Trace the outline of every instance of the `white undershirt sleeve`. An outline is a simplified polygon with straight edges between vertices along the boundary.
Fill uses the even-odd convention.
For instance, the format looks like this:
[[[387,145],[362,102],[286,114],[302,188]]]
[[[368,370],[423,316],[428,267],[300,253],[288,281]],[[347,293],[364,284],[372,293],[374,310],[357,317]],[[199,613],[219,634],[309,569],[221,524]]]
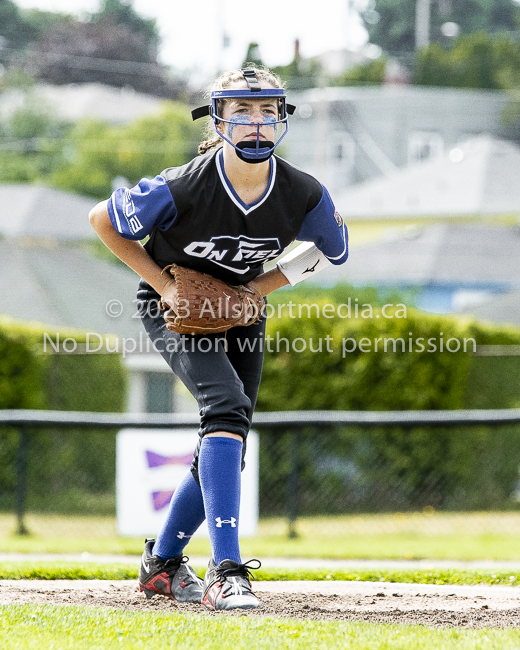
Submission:
[[[277,262],[277,266],[287,279],[292,286],[310,277],[314,274],[322,270],[331,264],[327,257],[311,242],[305,242],[295,248]]]

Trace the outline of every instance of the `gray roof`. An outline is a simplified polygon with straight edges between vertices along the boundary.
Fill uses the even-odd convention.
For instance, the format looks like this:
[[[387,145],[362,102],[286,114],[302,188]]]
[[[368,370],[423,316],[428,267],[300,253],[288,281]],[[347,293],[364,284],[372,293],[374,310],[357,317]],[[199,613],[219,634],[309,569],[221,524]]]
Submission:
[[[1,300],[1,313],[23,321],[35,321],[52,326],[64,326],[134,338],[144,332],[139,318],[133,318],[136,311],[135,295],[139,279],[135,273],[124,267],[94,257],[78,247],[61,245],[45,246],[41,244],[6,239],[0,242],[0,265],[2,269]],[[121,308],[117,302],[112,302],[112,309],[123,309],[122,316],[110,317],[107,313],[107,304],[110,311],[110,301],[120,301]]]
[[[453,224],[449,223],[395,232],[383,240],[352,248],[348,261],[341,266],[330,266],[315,277],[320,284],[343,281],[359,284],[375,284],[384,285],[407,284],[419,286],[430,284],[500,285],[504,287],[520,287],[520,228],[477,224]]]
[[[160,98],[136,92],[129,88],[115,88],[101,83],[88,83],[86,84],[70,84],[58,86],[49,84],[37,84],[30,92],[30,97],[35,99],[61,118],[72,121],[76,121],[83,118],[98,119],[112,123],[120,124],[132,121],[158,111],[163,100]],[[25,91],[14,89],[0,93],[0,113],[8,115],[23,106],[27,96]]]
[[[520,325],[520,290],[515,290],[492,298],[476,306],[466,309],[464,313],[469,313],[481,320],[487,320],[495,322],[508,323]]]
[[[0,235],[10,237],[17,236],[54,239],[59,240],[75,240],[96,237],[95,233],[89,223],[88,214],[91,208],[97,203],[96,199],[80,196],[67,192],[36,185],[12,184],[0,185]]]
[[[520,213],[520,148],[512,143],[489,136],[481,136],[467,141],[451,149],[445,155],[399,169],[389,178],[379,178],[351,186],[343,192],[335,195],[335,203],[343,217],[372,219],[383,217],[408,217],[474,215]]]

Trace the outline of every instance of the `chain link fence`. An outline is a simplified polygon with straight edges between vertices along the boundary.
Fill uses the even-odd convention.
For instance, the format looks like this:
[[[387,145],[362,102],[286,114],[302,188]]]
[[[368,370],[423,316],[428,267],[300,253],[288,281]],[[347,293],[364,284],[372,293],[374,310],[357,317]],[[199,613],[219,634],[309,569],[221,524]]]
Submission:
[[[275,432],[266,430],[261,434],[260,493],[262,515],[334,515],[360,513],[386,513],[430,509],[452,511],[508,509],[517,507],[519,498],[520,426],[474,427],[461,430],[455,427],[403,429],[395,426],[364,429],[357,427],[314,428],[306,427],[297,431]]]
[[[286,517],[293,535],[297,518],[309,516],[428,511],[465,512],[514,510],[520,508],[520,409],[499,411],[486,411],[330,412],[257,413],[253,428],[259,432],[260,448],[259,493],[260,518]],[[142,416],[114,414],[38,411],[0,411],[0,511],[17,513],[19,534],[26,531],[24,518],[27,511],[36,513],[114,516],[116,511],[115,480],[117,430],[123,428],[197,428],[197,415],[146,414]]]

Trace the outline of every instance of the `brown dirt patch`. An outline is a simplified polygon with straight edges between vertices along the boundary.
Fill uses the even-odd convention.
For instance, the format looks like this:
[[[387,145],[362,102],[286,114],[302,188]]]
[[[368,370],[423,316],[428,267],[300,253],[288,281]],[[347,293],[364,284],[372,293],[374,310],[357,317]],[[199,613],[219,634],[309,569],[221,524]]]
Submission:
[[[330,593],[331,582],[327,594],[294,592],[276,593],[264,591],[269,588],[268,583],[256,583],[255,588],[262,604],[259,609],[245,612],[216,613],[208,611],[200,605],[177,603],[162,597],[147,600],[134,581],[21,581],[0,581],[0,604],[27,603],[119,608],[131,611],[181,612],[211,616],[256,616],[287,617],[299,619],[365,621],[381,623],[419,624],[431,627],[481,628],[486,627],[504,628],[509,627],[520,627],[520,595],[514,596],[498,592],[484,595],[458,595],[454,593],[413,593],[408,585],[406,589],[388,584],[381,591],[375,583],[371,594],[366,582],[363,590],[356,594]]]

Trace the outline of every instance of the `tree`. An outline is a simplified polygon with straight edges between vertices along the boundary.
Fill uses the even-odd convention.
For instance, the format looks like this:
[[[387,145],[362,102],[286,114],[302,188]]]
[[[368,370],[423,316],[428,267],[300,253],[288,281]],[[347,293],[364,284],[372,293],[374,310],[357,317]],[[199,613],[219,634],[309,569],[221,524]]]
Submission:
[[[318,58],[303,59],[300,54],[299,40],[296,40],[293,59],[288,65],[274,67],[273,70],[281,79],[287,81],[287,85],[290,89],[299,90],[315,87],[319,85],[319,81],[322,74],[322,66]]]
[[[144,177],[153,177],[168,167],[181,165],[189,161],[196,153],[200,135],[200,127],[192,122],[187,105],[165,100],[160,112],[147,116],[128,124],[116,126],[93,120],[83,120],[75,124],[57,120],[49,107],[42,105],[41,99],[28,89],[23,105],[8,118],[0,122],[0,182],[41,182],[70,191],[103,199],[111,194],[113,178],[123,176],[133,184]]]
[[[116,24],[114,17],[106,16],[95,22],[82,22],[71,20],[58,23],[45,32],[35,46],[33,55],[28,60],[29,71],[37,77],[55,84],[99,82],[120,87],[128,85],[140,91],[158,95],[170,94],[169,85],[164,68],[157,63],[154,54],[150,52],[150,44],[141,33],[131,31],[127,26]]]
[[[34,28],[29,25],[24,19],[20,10],[16,4],[10,0],[0,0],[0,61],[3,65],[8,62],[12,50],[19,50],[26,46],[26,44],[35,38],[37,34]]]
[[[363,84],[380,84],[384,82],[386,70],[388,62],[388,57],[383,55],[378,58],[356,66],[348,70],[340,77],[333,81],[333,85],[345,86]]]
[[[135,12],[130,1],[120,0],[102,0],[101,8],[99,12],[92,14],[90,21],[95,23],[106,18],[108,18],[118,25],[127,27],[132,33],[139,35],[142,38],[149,55],[155,61],[157,57],[160,39],[155,19],[145,19]]]
[[[178,79],[170,78],[165,67],[159,64],[157,60],[160,39],[155,20],[142,18],[134,11],[129,0],[102,0],[100,11],[91,15],[89,21],[79,21],[70,15],[34,10],[21,12],[11,0],[0,0],[0,34],[11,48],[15,42],[17,50],[25,54],[17,57],[16,65],[37,78],[56,84],[99,82],[119,87],[130,86],[139,91],[177,100],[185,91],[185,83]],[[10,55],[11,49],[4,52],[4,63],[11,57],[14,68],[14,58]],[[2,50],[0,46],[0,62],[2,62]]]
[[[433,44],[417,53],[415,61],[413,82],[419,85],[501,90],[518,87],[520,80],[520,46],[510,35],[502,33],[491,35],[484,32],[479,32],[470,35],[459,37],[451,49],[444,49],[438,44]]]
[[[461,34],[465,35],[480,31],[491,33],[499,31],[512,31],[518,28],[520,9],[517,4],[512,0],[431,0],[430,41],[448,45],[447,38],[441,33],[441,26],[447,22],[454,22],[459,26]],[[415,20],[416,0],[374,0],[361,15],[369,34],[371,42],[377,44],[386,52],[392,54],[412,53],[415,49]]]
[[[198,126],[193,124],[186,106],[173,102],[166,101],[160,114],[142,118],[130,124],[122,126],[110,126],[102,122],[87,120],[79,122],[69,136],[73,143],[68,160],[52,175],[51,183],[59,188],[103,199],[111,194],[113,178],[119,176],[124,177],[134,184],[144,177],[153,177],[169,166],[178,166],[187,162],[195,155],[200,135]]]
[[[246,57],[243,63],[242,62],[242,67],[252,64],[256,66],[262,66],[264,65],[261,59],[259,45],[255,42],[250,42],[247,50]]]
[[[68,20],[74,20],[71,15],[64,13],[58,13],[36,9],[31,9],[23,11],[23,17],[27,25],[29,25],[33,30],[38,38],[44,33],[56,24]]]
[[[10,0],[0,0],[0,63],[5,65],[16,59],[16,54],[23,51],[43,33],[53,25],[68,18],[67,14],[43,11],[35,9],[21,11],[15,3]]]
[[[29,88],[25,94],[24,103],[6,119],[0,123],[0,182],[33,182],[43,180],[57,168],[65,162],[62,141],[70,127],[68,123],[55,118],[50,107],[42,105],[41,99],[32,94]]]

